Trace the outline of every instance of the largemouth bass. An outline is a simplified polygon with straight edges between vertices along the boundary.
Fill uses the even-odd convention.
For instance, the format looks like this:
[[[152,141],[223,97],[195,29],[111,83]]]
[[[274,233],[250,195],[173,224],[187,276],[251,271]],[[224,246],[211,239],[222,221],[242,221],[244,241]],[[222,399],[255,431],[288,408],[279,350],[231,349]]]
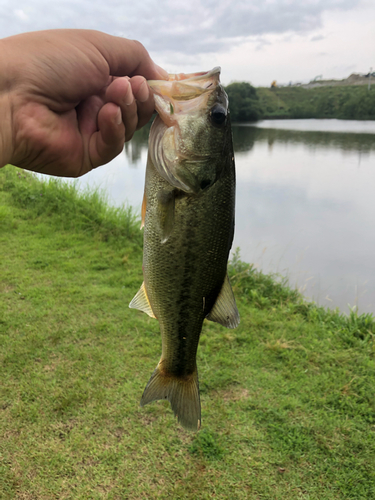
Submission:
[[[235,167],[227,96],[219,81],[220,67],[208,72],[191,74],[170,75],[169,81],[148,81],[154,93],[157,116],[150,131],[144,198],[142,206],[142,218],[144,226],[143,284],[130,305],[159,320],[162,339],[162,353],[161,358],[144,391],[141,401],[141,406],[158,399],[167,399],[182,426],[191,430],[200,429],[201,413],[196,355],[204,318],[217,322],[228,328],[235,328],[239,323],[239,315],[227,274],[227,263],[234,232],[235,190]]]

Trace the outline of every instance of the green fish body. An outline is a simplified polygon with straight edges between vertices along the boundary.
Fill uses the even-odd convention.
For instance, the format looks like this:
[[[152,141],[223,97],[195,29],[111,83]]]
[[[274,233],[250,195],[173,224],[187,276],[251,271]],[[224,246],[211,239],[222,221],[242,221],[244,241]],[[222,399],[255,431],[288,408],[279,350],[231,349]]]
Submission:
[[[170,75],[170,81],[150,82],[159,115],[153,123],[150,134],[143,209],[144,221],[144,250],[143,263],[144,283],[130,305],[141,310],[158,319],[162,337],[162,356],[146,387],[141,400],[141,405],[160,399],[168,399],[180,423],[187,429],[196,430],[200,427],[201,417],[196,355],[204,318],[234,329],[239,323],[239,316],[227,274],[227,263],[234,232],[235,184],[234,158],[227,97],[219,82],[219,68],[210,72],[191,75]]]

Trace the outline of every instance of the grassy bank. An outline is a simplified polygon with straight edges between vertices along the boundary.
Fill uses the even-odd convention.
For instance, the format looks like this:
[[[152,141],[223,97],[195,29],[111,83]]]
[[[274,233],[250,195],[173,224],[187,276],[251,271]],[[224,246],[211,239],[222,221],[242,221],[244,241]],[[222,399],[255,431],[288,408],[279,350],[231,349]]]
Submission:
[[[187,433],[176,424],[168,404],[161,401],[140,409],[138,400],[159,358],[161,341],[157,321],[127,307],[142,281],[142,237],[132,211],[109,209],[97,194],[80,196],[74,189],[55,181],[43,184],[21,171],[8,167],[0,171],[0,376],[0,499],[212,499],[366,499],[375,498],[375,325],[371,316],[352,313],[349,317],[305,303],[296,292],[235,258],[229,268],[241,316],[241,325],[233,331],[207,321],[204,326],[198,354],[202,407],[202,429],[198,434]]]

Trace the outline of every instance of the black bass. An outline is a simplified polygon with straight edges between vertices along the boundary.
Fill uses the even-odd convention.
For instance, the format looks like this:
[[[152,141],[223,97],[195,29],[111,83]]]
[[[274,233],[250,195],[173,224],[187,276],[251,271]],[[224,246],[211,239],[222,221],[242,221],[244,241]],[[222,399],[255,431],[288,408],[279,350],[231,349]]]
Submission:
[[[143,285],[129,305],[159,320],[162,338],[162,353],[161,358],[144,391],[141,401],[141,407],[154,400],[167,399],[182,426],[191,430],[200,429],[201,415],[196,356],[199,339],[204,318],[217,322],[228,328],[235,328],[239,323],[239,315],[227,274],[227,263],[234,233],[235,189],[235,167],[227,96],[219,81],[220,67],[208,72],[191,74],[170,75],[169,81],[152,81],[148,82],[155,95],[155,103],[158,114],[151,128],[142,215],[144,227]]]

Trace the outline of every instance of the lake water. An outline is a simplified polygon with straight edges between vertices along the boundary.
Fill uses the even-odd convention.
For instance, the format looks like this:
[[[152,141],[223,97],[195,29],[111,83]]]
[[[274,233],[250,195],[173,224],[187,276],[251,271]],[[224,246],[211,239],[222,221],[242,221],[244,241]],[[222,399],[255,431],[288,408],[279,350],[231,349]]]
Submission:
[[[357,306],[360,313],[375,311],[375,123],[338,120],[270,120],[251,125],[233,126],[233,131],[237,176],[236,230],[233,248],[240,247],[241,259],[254,264],[265,272],[276,272],[288,277],[291,285],[296,286],[309,298],[322,305],[348,312],[350,307]],[[127,201],[139,211],[142,201],[147,151],[147,134],[138,134],[127,146],[123,153],[109,164],[94,171],[78,181],[81,187],[89,185],[105,189],[112,204],[119,205]]]

